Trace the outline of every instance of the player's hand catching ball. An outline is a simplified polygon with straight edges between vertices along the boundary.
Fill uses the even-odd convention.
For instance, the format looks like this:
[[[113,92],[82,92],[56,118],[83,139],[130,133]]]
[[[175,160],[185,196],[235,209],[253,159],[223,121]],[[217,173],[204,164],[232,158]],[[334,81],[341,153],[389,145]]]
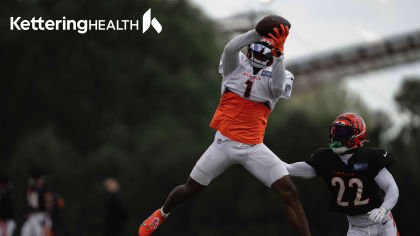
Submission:
[[[376,208],[369,212],[368,211],[369,219],[376,223],[382,222],[386,215],[388,211],[386,209],[382,208]]]
[[[267,34],[271,37],[265,37],[263,38],[271,42],[272,46],[273,44],[272,54],[277,57],[280,56],[278,52],[279,50],[281,54],[283,54],[284,48],[284,44],[288,35],[289,35],[289,27],[286,25],[285,27],[282,23],[282,25],[280,25],[281,31],[281,35],[277,27],[274,27],[273,30],[276,36],[275,36],[271,33]]]

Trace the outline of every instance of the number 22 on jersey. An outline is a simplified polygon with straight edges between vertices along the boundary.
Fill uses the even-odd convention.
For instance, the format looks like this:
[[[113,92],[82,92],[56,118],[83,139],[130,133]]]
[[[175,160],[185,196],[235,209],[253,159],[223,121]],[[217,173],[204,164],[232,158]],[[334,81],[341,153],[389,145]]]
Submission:
[[[348,187],[352,188],[355,184],[357,189],[355,198],[354,202],[354,206],[364,205],[368,204],[370,199],[369,198],[362,200],[361,201],[363,190],[363,183],[360,179],[356,178],[350,178]],[[332,186],[336,187],[338,184],[339,190],[337,196],[337,204],[344,207],[349,206],[349,202],[343,201],[343,197],[346,187],[346,186],[343,179],[339,177],[333,177],[331,181]]]

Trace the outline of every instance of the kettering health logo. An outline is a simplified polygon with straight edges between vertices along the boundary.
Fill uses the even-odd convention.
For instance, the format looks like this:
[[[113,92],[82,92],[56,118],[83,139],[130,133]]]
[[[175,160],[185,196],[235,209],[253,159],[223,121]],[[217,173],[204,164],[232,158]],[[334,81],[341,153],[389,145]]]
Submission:
[[[140,30],[140,24],[139,20],[70,20],[64,16],[59,20],[50,20],[52,19],[45,20],[41,17],[34,17],[29,20],[18,17],[10,17],[10,30],[25,31],[76,31],[80,34],[84,34],[90,31],[106,31],[110,30],[117,31],[127,31]],[[145,13],[143,14],[142,23],[142,32],[143,34],[152,26],[158,34],[162,31],[162,26],[156,18],[151,19],[151,8]]]

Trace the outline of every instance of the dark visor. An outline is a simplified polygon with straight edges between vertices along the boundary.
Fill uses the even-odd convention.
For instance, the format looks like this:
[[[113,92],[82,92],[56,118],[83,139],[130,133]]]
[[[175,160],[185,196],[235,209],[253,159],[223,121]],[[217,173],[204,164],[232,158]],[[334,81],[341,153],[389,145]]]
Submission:
[[[270,51],[271,46],[264,42],[260,42],[252,44],[251,43],[250,49],[251,47],[252,53],[254,58],[259,60],[262,61],[272,60],[273,59],[273,55],[271,53],[271,49]]]
[[[353,135],[353,128],[350,126],[343,126],[335,125],[331,127],[330,136],[330,138],[332,138],[335,140],[349,140]]]
[[[254,58],[255,58],[261,61],[271,60],[272,58],[272,57],[271,53],[263,54],[262,52],[254,51],[253,50],[253,54]]]

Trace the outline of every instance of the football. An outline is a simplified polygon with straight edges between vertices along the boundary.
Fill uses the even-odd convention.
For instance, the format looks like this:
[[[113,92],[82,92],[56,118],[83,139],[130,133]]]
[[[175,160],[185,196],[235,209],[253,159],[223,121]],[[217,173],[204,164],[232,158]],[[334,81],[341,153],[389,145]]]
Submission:
[[[279,28],[279,32],[281,35],[281,30],[280,25],[282,24],[289,27],[290,30],[291,26],[290,22],[286,19],[280,16],[276,15],[269,15],[260,20],[257,24],[255,28],[258,33],[263,36],[268,37],[269,37],[268,33],[273,33],[271,34],[275,35],[273,29],[275,27]]]

